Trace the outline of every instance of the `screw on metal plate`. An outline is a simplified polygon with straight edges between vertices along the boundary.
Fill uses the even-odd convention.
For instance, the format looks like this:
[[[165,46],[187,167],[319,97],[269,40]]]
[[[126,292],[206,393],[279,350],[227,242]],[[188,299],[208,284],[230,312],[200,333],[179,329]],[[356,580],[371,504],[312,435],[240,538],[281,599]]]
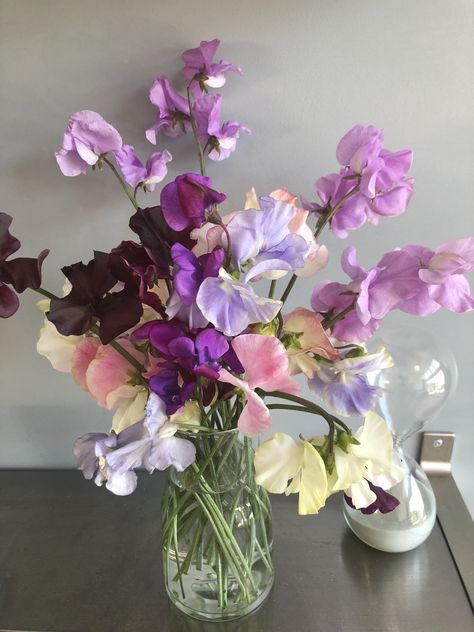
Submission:
[[[450,432],[423,432],[419,462],[424,471],[428,474],[446,475],[451,473],[451,459],[455,438],[455,434]]]

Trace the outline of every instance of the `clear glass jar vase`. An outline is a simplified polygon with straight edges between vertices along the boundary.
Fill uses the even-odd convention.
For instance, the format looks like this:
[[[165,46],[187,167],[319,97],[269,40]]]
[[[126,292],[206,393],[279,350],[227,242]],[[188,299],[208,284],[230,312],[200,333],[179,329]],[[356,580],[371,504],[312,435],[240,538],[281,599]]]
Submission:
[[[245,616],[257,608],[269,593],[273,582],[271,507],[266,491],[255,483],[253,461],[254,455],[250,440],[242,438],[236,430],[212,432],[186,433],[186,438],[192,440],[196,448],[196,462],[182,473],[172,469],[165,485],[161,508],[163,557],[165,583],[169,598],[180,610],[197,619],[210,620],[228,620]]]

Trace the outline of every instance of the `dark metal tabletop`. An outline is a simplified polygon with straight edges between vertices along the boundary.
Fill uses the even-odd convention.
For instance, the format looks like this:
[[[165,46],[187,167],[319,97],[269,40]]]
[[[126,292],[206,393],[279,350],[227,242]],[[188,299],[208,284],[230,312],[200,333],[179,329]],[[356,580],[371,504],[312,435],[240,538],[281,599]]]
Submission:
[[[295,499],[273,495],[276,579],[271,596],[254,615],[236,622],[223,624],[196,622],[180,614],[168,602],[163,584],[160,553],[159,508],[163,476],[141,474],[137,492],[122,499],[84,480],[77,471],[0,471],[0,629],[33,632],[409,632],[471,632],[474,628],[471,606],[449,546],[438,523],[429,539],[417,549],[403,554],[380,553],[360,542],[347,528],[342,515],[339,497],[333,497],[319,516],[303,517],[297,515]]]

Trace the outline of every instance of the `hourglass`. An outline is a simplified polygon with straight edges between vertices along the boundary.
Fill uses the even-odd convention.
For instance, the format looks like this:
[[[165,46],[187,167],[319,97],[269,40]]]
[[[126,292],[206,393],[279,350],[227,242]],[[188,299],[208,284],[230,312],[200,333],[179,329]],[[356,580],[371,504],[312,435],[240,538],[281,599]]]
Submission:
[[[393,357],[394,366],[380,371],[369,376],[370,383],[382,389],[376,410],[385,418],[393,434],[394,446],[400,457],[405,473],[404,479],[388,491],[401,502],[396,509],[386,514],[378,512],[366,515],[352,508],[344,501],[344,516],[351,530],[365,543],[379,550],[390,552],[401,552],[410,550],[421,544],[430,534],[436,520],[436,500],[429,480],[417,462],[403,451],[404,441],[422,429],[425,424],[434,418],[455,388],[457,380],[457,366],[453,355],[441,342],[425,331],[411,328],[387,329],[371,341],[370,347],[384,345]]]

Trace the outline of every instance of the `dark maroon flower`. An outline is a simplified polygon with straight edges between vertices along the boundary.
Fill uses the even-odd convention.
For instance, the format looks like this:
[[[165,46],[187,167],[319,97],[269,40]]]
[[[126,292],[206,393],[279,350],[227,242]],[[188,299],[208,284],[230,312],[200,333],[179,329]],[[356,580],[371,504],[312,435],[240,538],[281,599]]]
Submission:
[[[28,289],[38,289],[41,285],[41,266],[50,250],[44,250],[35,258],[20,257],[7,261],[8,257],[21,248],[21,242],[10,234],[9,229],[12,222],[12,217],[5,213],[0,213],[0,317],[7,318],[13,315],[19,307],[19,300],[16,294],[9,286],[13,287],[17,293],[21,293]]]
[[[47,318],[54,324],[59,332],[64,335],[80,335],[90,330],[94,325],[98,324],[100,340],[106,345],[112,340],[138,323],[143,313],[143,309],[136,286],[125,283],[125,287],[121,291],[109,292],[117,283],[117,279],[112,273],[109,266],[109,255],[101,252],[94,252],[94,259],[87,264],[80,262],[64,267],[62,271],[71,283],[72,288],[69,294],[63,298],[52,298]]]
[[[373,503],[366,507],[360,509],[361,513],[367,515],[373,514],[377,510],[384,514],[393,511],[400,503],[398,499],[384,490],[380,487],[374,485],[369,481],[367,481],[371,490],[376,494],[377,498]],[[350,507],[355,508],[350,497],[344,494],[344,499]]]
[[[190,226],[198,228],[203,224],[206,218],[206,213],[213,204],[221,203],[226,199],[225,195],[212,189],[212,182],[210,178],[193,173],[187,173],[177,177],[174,181],[165,186],[161,193],[160,202],[164,217],[169,226],[175,230],[180,231]]]

